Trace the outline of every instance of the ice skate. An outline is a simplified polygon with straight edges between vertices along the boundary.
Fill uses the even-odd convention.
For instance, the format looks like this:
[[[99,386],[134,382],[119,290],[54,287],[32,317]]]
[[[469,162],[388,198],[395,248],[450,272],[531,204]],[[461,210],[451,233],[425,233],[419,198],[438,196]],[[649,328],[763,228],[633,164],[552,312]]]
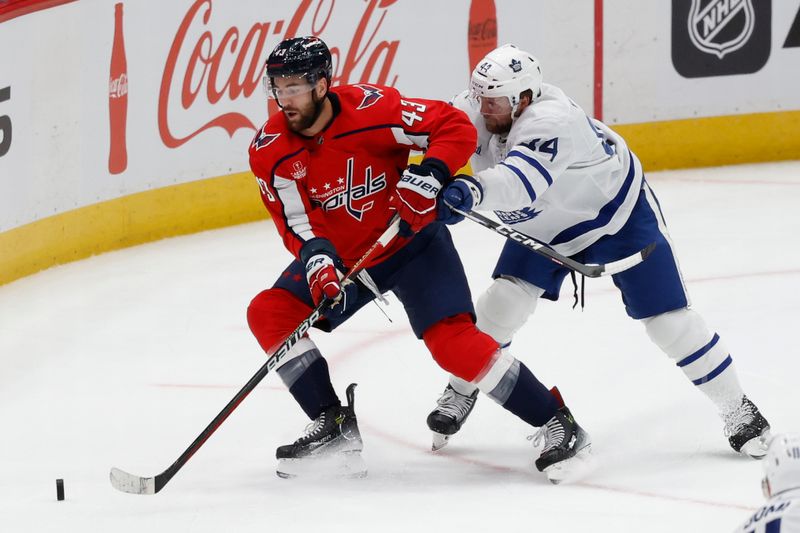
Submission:
[[[730,445],[735,451],[756,459],[761,459],[766,455],[770,438],[770,426],[757,407],[744,395],[740,405],[733,409],[721,415],[725,424],[724,433],[728,440]]]
[[[450,436],[458,432],[474,407],[478,393],[477,388],[469,397],[456,392],[449,383],[437,402],[438,406],[427,416],[427,424],[433,433],[432,451],[439,450],[448,444]]]
[[[538,446],[540,441],[545,441],[539,458],[535,462],[536,468],[547,475],[549,481],[554,484],[558,484],[563,481],[575,479],[586,473],[590,466],[591,440],[588,433],[579,426],[569,410],[563,403],[557,389],[553,389],[554,394],[559,400],[561,406],[556,412],[554,416],[531,437],[534,446]]]
[[[354,411],[354,389],[357,384],[351,384],[346,391],[348,406],[334,406],[325,410],[307,427],[304,435],[291,444],[277,447],[276,456],[278,460],[277,475],[282,478],[303,477],[365,477],[367,473],[366,465],[361,456],[363,445]]]

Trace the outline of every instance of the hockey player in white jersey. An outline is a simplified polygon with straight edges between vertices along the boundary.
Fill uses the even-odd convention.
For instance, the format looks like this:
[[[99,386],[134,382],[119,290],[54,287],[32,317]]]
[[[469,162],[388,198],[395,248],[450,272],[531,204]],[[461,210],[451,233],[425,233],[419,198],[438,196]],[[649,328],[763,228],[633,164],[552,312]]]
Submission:
[[[738,533],[800,533],[800,439],[796,436],[777,435],[771,442],[763,464],[764,474],[761,485],[767,502],[734,531]]]
[[[729,352],[722,339],[707,327],[700,315],[692,310],[658,201],[644,177],[642,165],[617,133],[589,116],[559,88],[542,82],[541,66],[534,57],[510,44],[490,52],[473,71],[469,89],[456,97],[453,104],[468,113],[478,131],[478,146],[471,160],[473,176],[460,175],[441,192],[440,218],[451,224],[464,218],[446,205],[462,210],[493,211],[501,221],[583,263],[606,263],[635,253],[655,241],[656,248],[644,262],[612,277],[622,294],[628,315],[642,323],[653,342],[672,359],[689,380],[717,406],[724,422],[724,433],[734,450],[758,459],[765,455],[769,424],[742,390]],[[476,307],[478,327],[504,345],[511,342],[513,336],[535,310],[539,297],[555,300],[569,270],[509,240],[502,251],[493,274],[494,282],[480,297]],[[427,422],[434,435],[434,450],[445,445],[449,437],[460,429],[476,401],[475,385],[451,376],[450,382]],[[546,449],[559,436],[543,434]]]

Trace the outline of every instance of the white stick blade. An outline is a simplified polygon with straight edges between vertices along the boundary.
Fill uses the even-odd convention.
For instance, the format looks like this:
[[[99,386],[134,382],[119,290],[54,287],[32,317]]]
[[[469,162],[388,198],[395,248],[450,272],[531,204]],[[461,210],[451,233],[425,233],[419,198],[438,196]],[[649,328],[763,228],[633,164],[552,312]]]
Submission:
[[[613,262],[605,264],[605,268],[604,275],[611,275],[619,273],[639,264],[643,261],[641,253],[637,253],[633,255]]]
[[[134,494],[155,494],[155,479],[152,477],[146,478],[133,475],[116,468],[112,468],[110,472],[110,481],[113,487],[119,491]]]

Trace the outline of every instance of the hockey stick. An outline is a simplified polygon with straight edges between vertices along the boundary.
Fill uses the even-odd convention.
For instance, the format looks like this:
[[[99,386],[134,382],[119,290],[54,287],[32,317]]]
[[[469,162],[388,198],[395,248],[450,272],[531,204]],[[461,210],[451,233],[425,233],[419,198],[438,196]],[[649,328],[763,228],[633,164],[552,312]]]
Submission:
[[[159,492],[188,461],[270,371],[274,369],[290,350],[303,336],[321,316],[326,307],[332,302],[323,299],[314,309],[283,342],[256,373],[211,422],[173,464],[164,471],[153,477],[140,477],[113,467],[110,472],[110,480],[113,487],[123,492],[135,494],[154,494]],[[360,269],[362,264],[379,248],[385,247],[398,234],[400,217],[395,216],[386,230],[378,239],[352,267],[343,278],[342,282],[351,279]]]
[[[525,247],[550,259],[556,263],[587,277],[594,278],[616,274],[632,267],[644,261],[655,248],[656,243],[652,243],[640,251],[630,256],[605,264],[583,264],[560,254],[545,244],[527,235],[517,231],[504,224],[496,222],[474,211],[464,211],[447,204],[451,210]]]

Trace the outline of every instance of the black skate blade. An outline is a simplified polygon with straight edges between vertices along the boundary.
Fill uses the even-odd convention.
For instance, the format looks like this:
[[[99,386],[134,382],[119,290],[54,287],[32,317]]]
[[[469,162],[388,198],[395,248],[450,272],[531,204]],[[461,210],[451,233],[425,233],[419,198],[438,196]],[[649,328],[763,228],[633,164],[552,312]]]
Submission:
[[[297,459],[279,459],[276,471],[277,476],[284,479],[313,479],[317,480],[351,478],[363,478],[367,476],[367,466],[361,455],[360,451],[351,451],[349,452],[339,453],[317,456],[313,456]]]
[[[440,450],[449,444],[450,435],[446,435],[436,432],[432,432],[432,451],[435,452]]]
[[[578,480],[588,474],[594,467],[594,461],[591,452],[591,443],[581,449],[572,457],[549,466],[543,470],[551,484],[557,485],[563,482],[570,482]]]

